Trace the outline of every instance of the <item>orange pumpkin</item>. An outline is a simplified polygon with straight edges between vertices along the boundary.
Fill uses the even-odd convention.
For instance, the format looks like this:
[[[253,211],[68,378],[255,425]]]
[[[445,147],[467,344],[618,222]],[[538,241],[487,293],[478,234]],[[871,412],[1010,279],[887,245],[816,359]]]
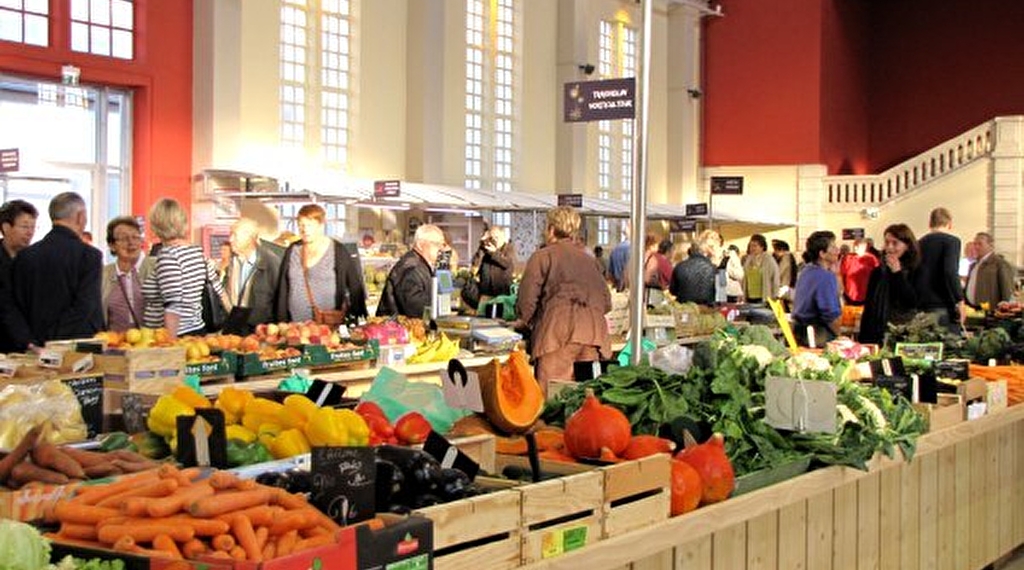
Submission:
[[[724,439],[721,433],[716,433],[704,443],[686,447],[677,454],[676,458],[687,463],[697,471],[703,483],[702,504],[708,504],[722,501],[729,497],[735,487],[735,476],[731,463],[726,455],[724,447]]]
[[[621,456],[625,459],[633,460],[645,457],[659,453],[671,453],[676,445],[670,440],[651,435],[635,435],[630,440],[629,444]]]
[[[628,418],[618,409],[601,403],[589,388],[583,404],[566,422],[564,433],[566,452],[577,458],[598,458],[602,456],[602,449],[607,448],[610,453],[618,458],[630,444],[631,428]]]
[[[544,394],[526,359],[526,355],[520,351],[515,351],[509,357],[507,364],[503,365],[496,360],[481,370],[479,377],[485,414],[492,424],[504,432],[515,434],[523,433],[530,429],[539,417],[544,407]]]
[[[701,478],[697,471],[687,463],[678,459],[672,459],[671,464],[671,516],[676,516],[696,509],[702,499],[703,485]]]

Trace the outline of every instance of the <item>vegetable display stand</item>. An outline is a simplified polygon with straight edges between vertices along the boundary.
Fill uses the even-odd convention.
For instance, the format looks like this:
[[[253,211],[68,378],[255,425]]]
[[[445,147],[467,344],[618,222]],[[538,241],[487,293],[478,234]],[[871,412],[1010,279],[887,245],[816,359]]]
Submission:
[[[71,496],[81,483],[70,483],[64,485],[42,484],[35,484],[16,490],[6,490],[0,491],[0,518],[28,522],[40,522],[45,520],[57,502]]]
[[[106,388],[158,394],[168,391],[182,382],[185,374],[186,350],[183,346],[114,350],[95,356],[96,367],[104,372]]]
[[[303,354],[269,359],[261,359],[258,353],[239,353],[238,358],[238,376],[243,378],[257,376],[263,376],[278,373],[284,373],[295,368],[306,367],[309,362],[307,357]]]
[[[205,362],[187,363],[185,367],[185,374],[199,376],[202,383],[230,383],[234,382],[237,372],[238,366],[238,355],[230,351],[224,351],[219,354],[216,360]]]
[[[604,495],[604,476],[598,471],[591,471],[553,479],[520,487],[522,506],[522,563],[528,564],[560,556],[572,551],[580,549],[601,539]]]
[[[602,538],[607,538],[649,526],[669,519],[671,496],[671,461],[668,454],[658,454],[634,461],[628,461],[604,467],[598,470],[604,474],[604,497],[602,517]]]
[[[206,562],[175,560],[164,558],[152,558],[136,554],[89,548],[73,544],[56,541],[51,541],[51,562],[55,564],[68,555],[84,560],[93,560],[110,561],[119,560],[123,562],[125,570],[232,570],[234,566],[233,562],[223,560],[212,562]]]
[[[521,495],[516,489],[495,490],[485,494],[418,510],[416,514],[429,518],[434,522],[434,568],[438,570],[471,570],[482,568],[505,570],[518,567],[521,563]]]
[[[593,543],[561,557],[537,561],[530,569],[598,570],[627,568],[705,570],[738,570],[760,568],[885,568],[912,570],[924,568],[979,569],[1000,559],[1024,542],[1024,406],[1012,406],[1006,410],[920,437],[914,461],[876,459],[867,472],[838,466],[821,469],[650,526]]]
[[[360,344],[350,343],[342,348],[332,349],[322,345],[307,345],[303,347],[303,352],[309,366],[314,369],[326,369],[350,366],[357,364],[375,362],[379,353],[379,343],[375,340],[370,340]]]
[[[929,432],[939,431],[948,428],[965,421],[966,413],[963,398],[960,394],[938,394],[936,404],[922,403],[914,404],[915,409],[924,416],[927,423]]]

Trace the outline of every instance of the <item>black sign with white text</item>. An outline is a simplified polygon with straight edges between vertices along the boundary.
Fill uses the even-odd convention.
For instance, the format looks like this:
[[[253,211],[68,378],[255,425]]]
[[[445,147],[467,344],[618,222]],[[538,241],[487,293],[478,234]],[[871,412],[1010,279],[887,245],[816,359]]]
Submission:
[[[635,78],[619,78],[605,80],[567,83],[564,87],[564,122],[583,122],[622,119],[631,119],[635,117]]]
[[[744,178],[741,176],[711,176],[711,194],[720,195],[741,195],[743,192]]]

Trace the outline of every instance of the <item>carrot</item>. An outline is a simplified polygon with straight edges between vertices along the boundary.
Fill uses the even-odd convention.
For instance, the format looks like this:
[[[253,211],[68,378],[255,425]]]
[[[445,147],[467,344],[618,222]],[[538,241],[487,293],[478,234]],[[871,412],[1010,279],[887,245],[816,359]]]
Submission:
[[[277,549],[276,556],[281,557],[286,556],[292,553],[299,539],[297,530],[290,530],[279,537],[277,541]]]
[[[259,544],[251,521],[247,518],[240,515],[236,515],[232,524],[232,530],[240,546],[244,549],[247,560],[256,561],[262,560],[262,549]]]
[[[182,544],[181,551],[185,558],[191,559],[207,552],[207,545],[199,539],[194,538]]]
[[[63,523],[60,528],[59,535],[63,538],[68,538],[95,541],[97,538],[97,530],[96,526],[90,524],[68,523]]]
[[[188,515],[177,515],[166,520],[175,524],[182,524],[190,526],[195,530],[196,536],[214,536],[227,533],[230,529],[230,524],[224,521],[215,519],[201,519],[192,517]]]
[[[106,498],[126,490],[139,486],[152,479],[156,478],[156,473],[152,471],[123,477],[114,482],[102,485],[97,485],[80,489],[73,501],[93,505]]]
[[[163,463],[157,470],[157,477],[161,479],[168,479],[172,478],[177,479],[180,472],[179,468],[175,465],[170,463]]]
[[[98,533],[99,542],[113,543],[124,536],[129,536],[137,542],[151,542],[157,535],[167,534],[177,542],[184,542],[195,537],[195,532],[192,527],[185,525],[171,525],[163,523],[151,523],[111,524],[100,526]]]
[[[269,542],[263,547],[262,555],[264,560],[273,560],[276,556],[276,544],[273,542]]]
[[[150,499],[143,497],[128,497],[121,502],[120,507],[120,511],[127,516],[132,517],[141,517],[146,515],[148,503]]]
[[[109,463],[108,458],[102,453],[80,449],[73,447],[66,446],[58,448],[64,453],[83,467],[86,468],[96,465]]]
[[[70,480],[65,474],[41,467],[26,461],[24,461],[14,466],[10,475],[10,481],[19,486],[32,482],[37,482],[60,485],[67,484]]]
[[[223,490],[234,488],[240,481],[236,474],[226,471],[214,471],[207,480],[214,489]]]
[[[331,534],[325,534],[309,538],[299,540],[294,547],[293,552],[301,552],[310,549],[335,543],[334,536]]]
[[[255,526],[271,526],[274,520],[286,511],[282,508],[277,506],[262,505],[240,510],[217,516],[216,519],[230,524],[234,516],[239,515],[243,515],[250,519]]]
[[[230,550],[230,555],[233,559],[238,560],[246,560],[246,553],[244,549],[240,546],[236,546]]]
[[[130,461],[116,458],[111,460],[111,463],[126,473],[134,473],[152,470],[156,465],[156,463],[148,460],[141,462]]]
[[[158,479],[158,480],[128,489],[99,501],[96,506],[109,506],[119,508],[125,499],[132,497],[155,498],[163,497],[172,494],[177,488],[178,484],[176,480],[172,479]]]
[[[180,487],[172,494],[162,498],[152,500],[147,507],[148,514],[154,518],[166,517],[187,509],[195,501],[203,497],[213,495],[215,491],[205,480],[185,487]]]
[[[176,542],[167,534],[160,534],[153,539],[152,543],[154,550],[165,552],[171,555],[172,558],[178,559],[183,558],[182,553],[179,549]]]
[[[322,526],[312,526],[300,530],[300,536],[303,538],[309,538],[325,534],[331,534],[331,531]]]
[[[224,492],[216,495],[203,497],[193,502],[189,508],[190,513],[195,517],[208,518],[242,509],[265,504],[270,501],[270,491],[266,489],[254,489],[256,490]]]
[[[318,517],[308,508],[290,511],[287,511],[275,520],[270,529],[270,534],[279,536],[289,531],[294,530],[298,531],[310,527],[316,526],[318,522]]]
[[[202,468],[198,467],[188,467],[190,468],[179,469],[179,478],[184,478],[190,481],[193,481],[202,474]]]
[[[55,445],[45,441],[37,441],[31,452],[32,461],[38,466],[48,468],[63,474],[71,478],[85,479],[86,475],[81,465],[65,453]]]
[[[230,554],[226,551],[216,550],[208,554],[209,557],[220,559],[231,559]]]
[[[11,474],[14,467],[23,462],[38,439],[41,432],[41,426],[35,426],[28,431],[14,448],[0,462],[0,483],[5,482]]]
[[[116,551],[127,552],[134,552],[138,550],[138,547],[134,539],[131,536],[125,535],[118,538],[113,544],[112,549]]]
[[[121,470],[110,462],[105,461],[93,465],[85,466],[83,470],[88,478],[95,479],[107,477],[121,473]]]
[[[229,534],[222,534],[212,537],[211,544],[214,549],[219,551],[228,552],[235,547],[236,543],[235,538]]]
[[[258,488],[259,486],[254,480],[250,479],[241,479],[235,486],[235,490],[252,490]]]
[[[317,509],[312,509],[309,503],[303,496],[290,493],[280,488],[276,488],[272,490],[272,501],[276,504],[281,506],[289,510],[309,509],[316,514],[320,522],[320,524],[333,531],[340,529],[340,526],[331,518]]]
[[[70,501],[58,501],[54,508],[54,514],[57,519],[63,523],[98,525],[100,522],[120,515],[119,511],[114,509],[80,504]]]
[[[260,526],[255,529],[255,533],[257,544],[261,551],[264,549],[268,540],[269,536],[269,528],[265,526]]]

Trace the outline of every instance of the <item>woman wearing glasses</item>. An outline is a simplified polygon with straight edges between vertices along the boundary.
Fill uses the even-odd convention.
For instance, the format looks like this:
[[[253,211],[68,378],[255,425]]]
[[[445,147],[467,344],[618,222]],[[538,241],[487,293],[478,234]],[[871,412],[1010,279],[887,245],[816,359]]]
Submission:
[[[136,218],[129,216],[121,216],[113,219],[107,224],[106,241],[115,260],[104,267],[101,290],[104,316],[107,330],[122,332],[130,328],[139,328],[143,326],[142,319],[144,304],[142,293],[142,284],[154,266],[153,259],[142,252],[142,238],[140,225]]]

